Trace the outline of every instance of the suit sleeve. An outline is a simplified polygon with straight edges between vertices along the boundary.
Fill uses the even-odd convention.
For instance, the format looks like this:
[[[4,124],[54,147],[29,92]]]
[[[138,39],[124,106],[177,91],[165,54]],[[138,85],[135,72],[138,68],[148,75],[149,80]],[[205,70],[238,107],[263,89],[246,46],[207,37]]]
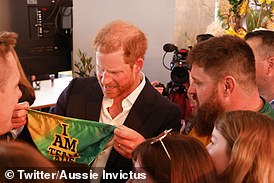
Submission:
[[[173,129],[173,131],[175,131],[179,132],[181,127],[181,113],[179,108],[176,104],[172,104],[170,108],[170,110],[168,114],[166,122],[166,126]]]

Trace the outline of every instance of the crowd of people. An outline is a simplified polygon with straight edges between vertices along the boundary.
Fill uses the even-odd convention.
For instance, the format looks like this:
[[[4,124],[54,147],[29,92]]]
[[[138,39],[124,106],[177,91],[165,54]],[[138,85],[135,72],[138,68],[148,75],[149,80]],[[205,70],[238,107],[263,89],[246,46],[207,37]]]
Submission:
[[[114,137],[91,164],[90,168],[100,167],[109,172],[129,171],[145,173],[145,182],[184,182],[188,183],[241,182],[274,182],[274,172],[271,167],[274,162],[274,144],[272,140],[274,133],[274,112],[273,108],[274,90],[273,82],[274,78],[274,31],[261,30],[248,33],[244,39],[229,35],[216,37],[210,36],[196,44],[190,51],[187,57],[187,62],[191,66],[188,95],[191,100],[192,114],[189,118],[188,133],[180,135],[181,125],[181,115],[180,108],[157,91],[142,71],[145,60],[145,55],[148,45],[146,36],[143,31],[134,25],[123,21],[114,21],[105,25],[97,32],[93,44],[96,56],[96,77],[74,78],[60,96],[55,106],[50,112],[63,116],[90,120],[117,126],[114,132]],[[27,110],[36,97],[26,78],[14,48],[16,44],[17,34],[10,32],[0,32],[0,99],[2,103],[0,110],[0,167],[1,175],[7,167],[21,167],[19,158],[25,157],[24,162],[26,166],[42,166],[57,167],[54,163],[44,158],[37,150],[28,131]],[[128,179],[117,179],[118,182],[140,182],[140,180]],[[35,158],[22,155],[27,151],[35,153]],[[107,181],[100,178],[102,182]]]

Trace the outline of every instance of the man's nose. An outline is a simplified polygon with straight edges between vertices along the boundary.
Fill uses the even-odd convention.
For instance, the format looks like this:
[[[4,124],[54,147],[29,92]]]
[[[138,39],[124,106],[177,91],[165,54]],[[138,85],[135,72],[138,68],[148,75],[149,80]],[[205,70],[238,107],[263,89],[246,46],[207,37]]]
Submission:
[[[101,82],[102,84],[106,84],[110,83],[111,79],[110,74],[108,72],[104,72],[102,73]]]
[[[188,89],[188,93],[191,94],[196,94],[196,88],[195,88],[193,83],[191,81],[189,88]]]

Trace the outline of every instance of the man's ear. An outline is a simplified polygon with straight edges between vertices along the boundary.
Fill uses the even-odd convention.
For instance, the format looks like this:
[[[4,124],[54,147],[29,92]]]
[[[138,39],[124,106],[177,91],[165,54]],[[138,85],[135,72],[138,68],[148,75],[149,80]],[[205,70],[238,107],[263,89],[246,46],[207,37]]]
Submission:
[[[267,60],[267,75],[270,75],[274,73],[274,56],[269,56],[271,57],[267,58],[266,62]]]
[[[134,66],[135,73],[136,72],[140,72],[142,69],[144,62],[145,61],[141,58],[138,58],[135,63]]]
[[[225,76],[223,84],[223,90],[224,96],[228,96],[232,94],[235,88],[236,81],[235,81],[234,77],[230,76]]]

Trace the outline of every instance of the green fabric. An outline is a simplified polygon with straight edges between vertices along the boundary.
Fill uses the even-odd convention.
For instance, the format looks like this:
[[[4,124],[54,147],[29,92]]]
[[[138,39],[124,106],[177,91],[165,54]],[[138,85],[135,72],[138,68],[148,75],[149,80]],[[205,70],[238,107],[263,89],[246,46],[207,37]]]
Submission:
[[[265,101],[266,100],[261,97],[264,102],[264,106],[263,107],[259,112],[265,114],[269,116],[273,119],[274,119],[274,111],[269,103]]]
[[[34,110],[28,110],[28,129],[34,142],[41,153],[49,159],[57,161],[67,161],[83,163],[90,164],[97,156],[106,146],[109,141],[113,138],[113,132],[116,127],[106,124],[93,121],[84,120],[72,118],[65,117],[47,113],[41,112]]]

